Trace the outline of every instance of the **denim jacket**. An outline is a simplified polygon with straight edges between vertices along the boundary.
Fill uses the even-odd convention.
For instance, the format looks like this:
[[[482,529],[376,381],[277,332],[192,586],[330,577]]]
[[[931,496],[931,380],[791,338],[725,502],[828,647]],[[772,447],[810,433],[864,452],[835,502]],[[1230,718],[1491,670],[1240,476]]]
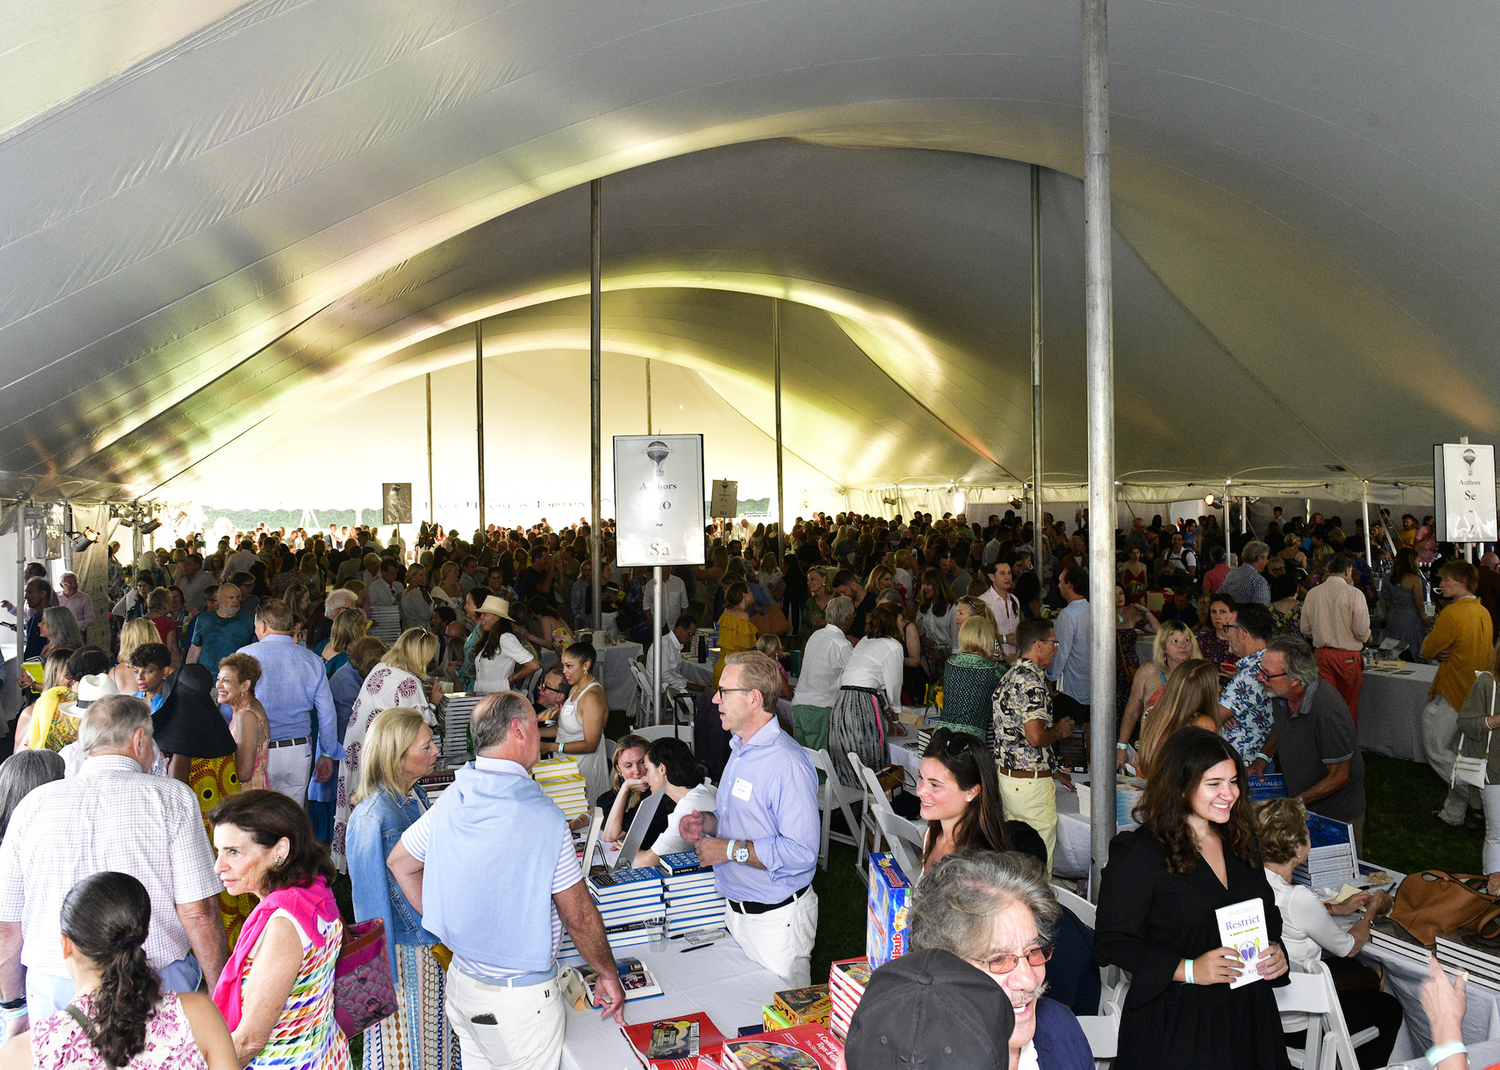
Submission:
[[[403,833],[430,806],[423,788],[415,787],[411,800],[398,801],[385,791],[378,791],[361,802],[350,816],[346,836],[346,855],[352,887],[352,899],[356,920],[361,922],[378,917],[384,921],[389,948],[437,944],[437,938],[422,927],[422,918],[409,902],[387,867],[386,860]],[[393,949],[390,953],[393,980],[395,984],[395,955]]]

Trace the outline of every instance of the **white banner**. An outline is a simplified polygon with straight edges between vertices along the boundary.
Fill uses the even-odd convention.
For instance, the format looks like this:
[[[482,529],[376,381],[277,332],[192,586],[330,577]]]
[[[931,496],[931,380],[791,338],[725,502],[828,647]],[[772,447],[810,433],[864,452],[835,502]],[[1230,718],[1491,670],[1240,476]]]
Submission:
[[[620,567],[669,566],[704,563],[704,488],[702,435],[637,435],[613,437],[616,517],[616,562]]]
[[[1497,540],[1497,519],[1494,447],[1490,445],[1450,444],[1434,445],[1434,501],[1438,540],[1455,543],[1490,542]]]

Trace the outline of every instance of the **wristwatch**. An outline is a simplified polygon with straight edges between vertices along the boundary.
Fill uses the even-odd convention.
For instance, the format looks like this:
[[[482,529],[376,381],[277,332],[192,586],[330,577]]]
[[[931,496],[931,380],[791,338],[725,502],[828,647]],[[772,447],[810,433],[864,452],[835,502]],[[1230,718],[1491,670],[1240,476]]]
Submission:
[[[749,841],[736,841],[733,846],[731,857],[734,862],[743,864],[748,863],[750,856]]]

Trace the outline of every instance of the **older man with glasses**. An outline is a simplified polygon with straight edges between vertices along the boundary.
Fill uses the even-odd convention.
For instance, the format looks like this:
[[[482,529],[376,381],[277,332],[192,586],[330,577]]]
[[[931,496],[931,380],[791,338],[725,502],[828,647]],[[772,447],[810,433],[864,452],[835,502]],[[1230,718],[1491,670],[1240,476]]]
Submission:
[[[1271,641],[1261,659],[1259,678],[1271,695],[1274,730],[1264,749],[1278,760],[1289,796],[1301,799],[1309,811],[1353,825],[1356,853],[1362,853],[1365,811],[1364,766],[1349,708],[1333,685],[1319,678],[1319,666],[1309,645],[1294,637],[1280,636]]]

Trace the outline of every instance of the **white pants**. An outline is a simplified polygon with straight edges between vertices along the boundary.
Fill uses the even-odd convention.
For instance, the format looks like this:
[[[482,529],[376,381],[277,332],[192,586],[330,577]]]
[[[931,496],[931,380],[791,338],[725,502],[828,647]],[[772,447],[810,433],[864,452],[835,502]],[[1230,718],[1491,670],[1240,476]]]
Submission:
[[[1457,721],[1458,713],[1443,696],[1439,695],[1431,699],[1422,712],[1422,738],[1428,765],[1446,782],[1451,781],[1454,764],[1459,751],[1461,736]],[[1462,783],[1450,788],[1440,815],[1442,820],[1453,825],[1463,824],[1468,808],[1479,806],[1478,791]]]
[[[1500,871],[1500,785],[1488,785],[1482,791],[1483,808],[1485,823],[1485,835],[1482,857],[1484,867],[1483,872],[1487,874]]]
[[[462,1062],[466,1070],[558,1070],[561,1063],[566,1017],[558,981],[524,987],[509,988],[481,982],[452,967],[446,973],[446,1014],[458,1037]]]
[[[311,742],[297,746],[271,747],[267,753],[267,777],[270,788],[290,797],[300,806],[305,807],[308,787],[312,769],[312,747]]]
[[[750,959],[782,978],[789,987],[805,987],[811,983],[810,960],[817,929],[819,908],[816,894],[810,887],[801,898],[786,906],[761,914],[742,914],[725,905],[725,923],[731,935]]]

